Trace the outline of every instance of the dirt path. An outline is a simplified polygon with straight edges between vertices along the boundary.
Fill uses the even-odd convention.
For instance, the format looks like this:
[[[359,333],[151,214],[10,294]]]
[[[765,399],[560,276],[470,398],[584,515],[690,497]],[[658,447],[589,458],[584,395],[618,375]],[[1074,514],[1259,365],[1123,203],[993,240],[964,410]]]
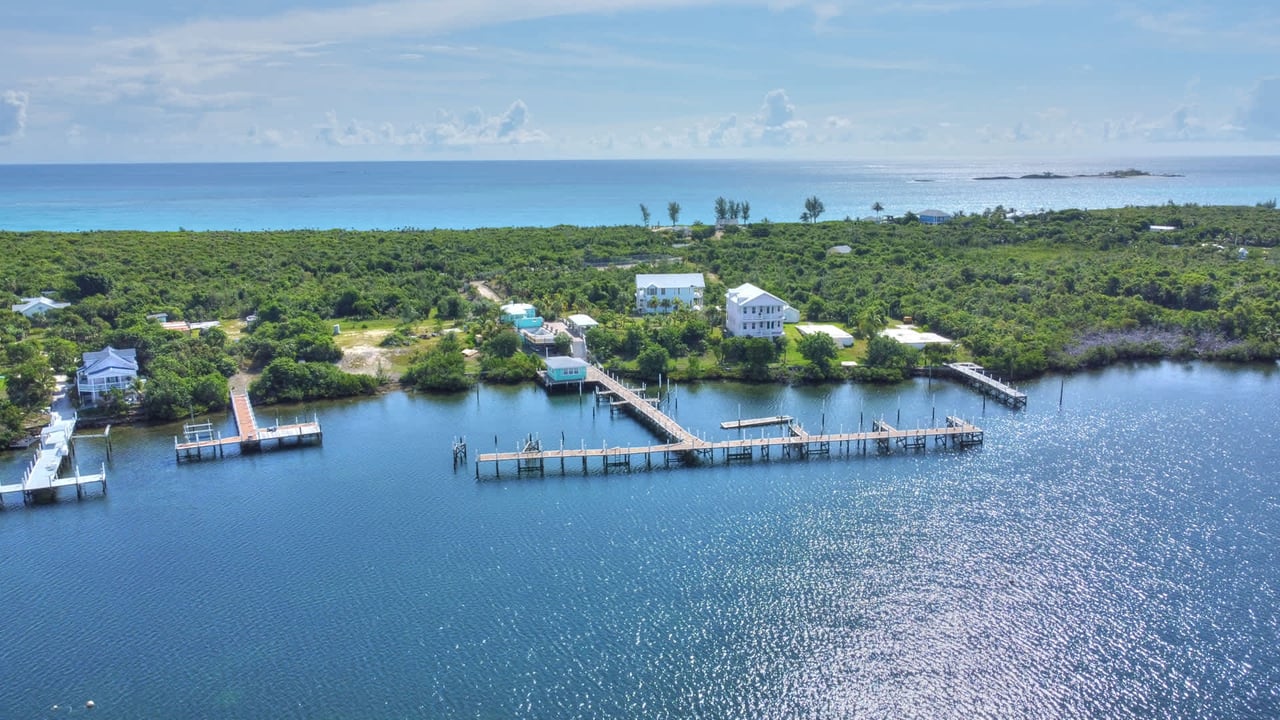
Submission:
[[[484,298],[492,301],[496,303],[501,303],[505,300],[483,281],[471,281],[470,285],[475,291],[479,295]]]

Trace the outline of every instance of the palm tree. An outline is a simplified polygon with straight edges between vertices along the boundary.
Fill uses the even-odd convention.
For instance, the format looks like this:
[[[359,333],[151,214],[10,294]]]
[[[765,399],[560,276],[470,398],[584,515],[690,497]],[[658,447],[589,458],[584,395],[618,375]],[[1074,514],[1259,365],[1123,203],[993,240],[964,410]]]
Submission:
[[[883,205],[878,201],[876,201],[871,208],[876,214],[878,219],[884,209]]]
[[[817,196],[812,196],[805,200],[804,206],[808,218],[807,222],[817,222],[818,218],[825,210],[823,203]]]
[[[643,223],[646,228],[648,228],[650,224],[650,212],[645,204],[641,203],[640,206],[640,210],[642,214]]]
[[[679,203],[675,201],[671,201],[668,205],[668,213],[673,227],[677,224],[679,215],[681,211],[681,208]]]

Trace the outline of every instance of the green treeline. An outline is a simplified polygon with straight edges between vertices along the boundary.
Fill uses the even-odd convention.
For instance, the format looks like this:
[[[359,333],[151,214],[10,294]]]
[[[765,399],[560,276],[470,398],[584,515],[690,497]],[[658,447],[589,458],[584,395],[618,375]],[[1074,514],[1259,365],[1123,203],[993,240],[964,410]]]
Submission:
[[[0,326],[8,404],[38,406],[51,371],[73,371],[81,352],[112,345],[136,348],[150,386],[145,410],[156,417],[178,417],[225,403],[225,379],[241,368],[264,371],[253,391],[258,398],[286,400],[371,391],[366,382],[343,379],[321,369],[340,356],[326,323],[339,318],[489,322],[497,313],[470,285],[478,280],[514,300],[532,302],[548,320],[576,311],[592,314],[605,325],[588,341],[592,349],[629,359],[640,374],[657,373],[681,356],[690,364],[739,362],[753,378],[788,351],[719,337],[724,291],[746,281],[762,287],[797,307],[805,320],[838,322],[866,337],[889,318],[913,317],[916,323],[961,342],[967,357],[1012,377],[1101,364],[1124,358],[1195,357],[1244,360],[1280,358],[1280,214],[1268,207],[1169,206],[1087,211],[1069,210],[1015,218],[999,208],[932,227],[909,217],[883,223],[843,220],[784,224],[762,220],[729,228],[719,237],[702,225],[690,238],[637,227],[357,231],[0,233],[0,279],[14,300],[50,292],[74,305],[33,322],[9,312]],[[655,326],[627,321],[634,312],[634,275],[640,272],[705,272],[707,310]],[[469,371],[454,349],[434,348],[416,357],[408,384],[466,386]],[[191,321],[259,316],[235,343],[216,330],[197,337],[164,332],[145,315],[160,312]],[[527,378],[536,368],[487,328],[493,343],[483,355],[482,373],[496,380]],[[831,349],[811,343],[801,350],[816,377],[831,374]]]

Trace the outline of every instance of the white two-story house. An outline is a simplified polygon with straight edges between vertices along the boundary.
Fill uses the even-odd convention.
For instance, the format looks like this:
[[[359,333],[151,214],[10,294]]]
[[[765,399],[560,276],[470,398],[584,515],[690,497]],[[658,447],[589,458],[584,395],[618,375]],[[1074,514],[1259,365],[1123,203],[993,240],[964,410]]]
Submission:
[[[635,295],[637,312],[641,314],[669,313],[680,307],[697,310],[701,309],[705,283],[703,273],[674,273],[672,274],[638,274],[635,279],[636,287]]]
[[[784,332],[783,326],[788,317],[789,306],[779,298],[747,282],[726,292],[725,323],[727,332],[732,336],[747,337],[765,337],[772,338],[781,336]]]
[[[138,366],[135,349],[118,349],[108,346],[100,351],[83,353],[83,366],[78,369],[76,375],[76,384],[82,405],[89,406],[97,404],[103,395],[113,389],[119,389],[127,394],[131,391],[138,376]]]

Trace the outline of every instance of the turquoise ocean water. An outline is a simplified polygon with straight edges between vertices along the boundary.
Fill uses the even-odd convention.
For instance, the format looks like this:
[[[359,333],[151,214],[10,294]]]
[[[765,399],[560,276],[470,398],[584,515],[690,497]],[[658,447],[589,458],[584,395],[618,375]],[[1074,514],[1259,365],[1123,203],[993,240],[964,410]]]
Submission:
[[[171,444],[178,427],[116,428],[109,496],[0,512],[3,565],[0,718],[52,718],[72,714],[93,698],[98,718],[686,718],[908,717],[1269,718],[1280,713],[1280,418],[1276,411],[1278,368],[1166,363],[1033,382],[1025,413],[990,405],[959,385],[921,380],[898,387],[759,387],[725,384],[680,388],[675,416],[713,438],[722,419],[789,413],[813,429],[848,429],[878,416],[911,428],[946,414],[962,414],[987,429],[983,448],[633,472],[476,481],[472,465],[453,470],[448,441],[465,433],[473,452],[512,447],[528,432],[553,445],[645,443],[649,435],[627,416],[611,417],[575,394],[548,397],[536,387],[486,389],[441,399],[403,394],[281,411],[318,412],[326,430],[324,445],[177,466]],[[86,440],[78,450],[82,466],[97,465],[103,450]],[[0,472],[17,473],[22,459],[9,457]]]
[[[640,224],[640,203],[648,205],[654,223],[669,223],[668,202],[679,202],[681,222],[713,222],[716,196],[750,203],[754,220],[797,221],[806,197],[817,195],[827,208],[823,219],[870,216],[872,204],[879,201],[890,215],[929,209],[976,212],[999,205],[1022,210],[1116,207],[1178,203],[1249,205],[1275,198],[1280,190],[1280,157],[1075,159],[1052,161],[891,162],[637,161],[328,163],[0,166],[0,229],[72,231],[102,229],[158,230],[332,228],[367,229]],[[1095,174],[1129,167],[1182,177],[1090,178],[978,181],[976,177],[1054,172],[1062,175]]]

